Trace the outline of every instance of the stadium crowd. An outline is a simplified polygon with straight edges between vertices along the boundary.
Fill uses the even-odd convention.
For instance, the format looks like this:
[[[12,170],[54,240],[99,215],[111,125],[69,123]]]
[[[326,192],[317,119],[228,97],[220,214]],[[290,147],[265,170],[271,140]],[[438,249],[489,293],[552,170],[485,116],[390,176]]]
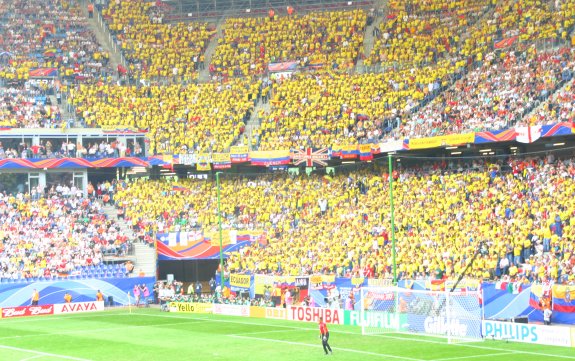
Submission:
[[[575,161],[571,158],[558,161],[551,155],[543,159],[512,159],[494,164],[421,164],[413,168],[403,168],[394,176],[398,272],[403,279],[425,277],[439,272],[449,277],[462,271],[477,250],[482,253],[471,268],[471,276],[493,280],[505,275],[530,279],[574,280],[573,223],[575,205],[565,197],[575,191]],[[389,213],[381,210],[389,207],[388,177],[384,171],[374,169],[333,176],[263,176],[255,178],[244,177],[222,181],[223,229],[266,229],[269,243],[265,248],[255,244],[230,255],[227,265],[229,272],[254,272],[290,275],[324,273],[349,276],[391,277],[391,235]],[[206,232],[216,228],[215,189],[209,181],[186,181],[172,183],[164,181],[131,183],[125,190],[118,190],[117,199],[126,209],[126,216],[134,224],[142,222],[151,230],[174,231],[200,228]],[[174,184],[184,187],[189,191],[173,191]]]
[[[155,3],[120,0],[102,4],[102,13],[130,65],[123,71],[142,81],[126,87],[110,81],[109,56],[97,43],[75,1],[61,0],[48,4],[35,1],[0,1],[1,32],[0,77],[4,86],[0,91],[0,127],[62,127],[61,111],[49,98],[65,92],[79,119],[88,127],[123,126],[148,130],[152,154],[222,152],[240,140],[258,98],[271,104],[259,114],[261,125],[254,133],[258,150],[310,147],[317,148],[358,143],[374,143],[388,138],[417,137],[510,127],[517,123],[538,124],[572,120],[573,52],[564,48],[543,52],[536,47],[542,38],[565,43],[574,23],[575,1],[539,2],[534,0],[489,2],[470,0],[399,1],[391,4],[393,12],[374,30],[376,44],[365,65],[381,64],[383,72],[351,75],[347,72],[361,56],[367,15],[364,11],[322,12],[283,17],[228,19],[209,70],[222,76],[221,82],[194,84],[204,64],[207,44],[217,31],[210,23],[164,23],[162,9]],[[400,167],[395,177],[398,265],[401,278],[420,278],[439,273],[451,277],[463,270],[475,252],[481,253],[471,270],[473,277],[495,279],[504,275],[532,280],[575,280],[573,247],[575,203],[569,199],[575,190],[575,161],[571,158],[556,160],[552,155],[543,158],[498,160],[495,164],[430,164]],[[339,172],[331,177],[271,175],[223,180],[221,205],[225,229],[266,230],[269,245],[255,244],[230,255],[226,271],[291,275],[325,273],[347,276],[391,277],[390,231],[388,174],[376,165],[356,172]],[[45,197],[40,189],[29,194],[0,195],[1,277],[11,279],[50,277],[100,264],[106,251],[124,252],[130,241],[101,213],[101,204],[70,189]],[[187,180],[183,181],[138,181],[98,187],[107,197],[103,202],[118,205],[123,217],[144,240],[151,241],[153,232],[192,230],[212,231],[217,227],[216,190],[211,181]],[[115,141],[83,145],[67,142],[0,149],[0,157],[57,156],[118,156],[142,152]],[[268,63],[293,61],[316,70],[273,79],[265,73]],[[33,68],[56,68],[62,81],[42,82],[28,79]],[[523,118],[542,102],[543,106],[530,118]],[[92,197],[99,191],[93,186],[87,191]]]
[[[527,52],[514,52],[488,53],[482,66],[470,72],[464,77],[456,82],[453,87],[443,92],[427,106],[413,114],[410,119],[400,126],[399,132],[401,136],[409,138],[504,129],[522,121],[529,112],[547,99],[554,91],[572,78],[575,64],[571,50],[565,49],[549,52],[540,53],[532,46]],[[544,117],[529,119],[528,125],[553,123],[557,120]]]
[[[215,28],[208,23],[196,22],[186,22],[163,24],[163,8],[156,4],[162,2],[138,2],[125,0],[111,2],[103,9],[102,14],[129,64],[129,69],[124,69],[135,79],[144,79],[150,81],[164,79],[176,83],[193,81],[197,78],[199,70],[204,67],[204,53],[211,37],[215,35]]]
[[[103,257],[107,254],[126,254],[132,241],[120,232],[120,228],[114,221],[108,220],[102,210],[102,203],[94,198],[85,198],[75,186],[68,187],[59,185],[47,190],[33,189],[31,193],[19,193],[14,195],[0,194],[0,278],[4,280],[24,280],[51,279],[65,276],[86,277],[92,276],[107,277],[123,277],[126,271],[118,267],[102,267]]]
[[[355,65],[363,43],[367,14],[362,10],[347,11],[313,12],[309,14],[278,17],[242,18],[227,18],[224,28],[224,36],[220,39],[210,66],[210,72],[227,76],[242,76],[266,73],[268,64],[296,61],[301,67],[311,67],[326,66],[334,69],[349,70]]]
[[[161,86],[157,85],[145,86],[120,86],[112,84],[102,84],[96,87],[83,85],[71,90],[69,102],[74,105],[79,118],[89,126],[122,126],[148,130],[148,137],[150,141],[150,151],[156,154],[220,152],[232,145],[244,131],[246,123],[250,116],[259,93],[260,82],[253,83],[240,79],[234,79],[224,84],[214,83]]]

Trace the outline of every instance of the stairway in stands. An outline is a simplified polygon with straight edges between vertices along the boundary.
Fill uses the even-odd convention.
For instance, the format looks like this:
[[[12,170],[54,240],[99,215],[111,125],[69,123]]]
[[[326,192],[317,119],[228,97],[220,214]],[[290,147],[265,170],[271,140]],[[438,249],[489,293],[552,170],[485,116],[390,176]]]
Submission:
[[[198,83],[202,83],[209,82],[211,78],[209,71],[209,65],[215,52],[219,39],[223,38],[223,26],[225,21],[224,16],[218,19],[216,26],[216,35],[211,38],[204,55],[205,57],[204,65],[204,69],[199,72],[198,79]]]
[[[134,239],[133,248],[133,252],[127,258],[133,260],[134,266],[133,276],[137,276],[141,271],[144,272],[145,276],[156,276],[156,252],[154,248],[135,240]],[[127,222],[122,219],[118,219],[117,214],[117,210],[114,206],[106,205],[103,207],[104,213],[109,217],[107,218],[116,221],[120,228],[120,232],[127,234],[129,238],[135,238],[133,232]],[[114,261],[113,257],[107,258],[105,260]]]

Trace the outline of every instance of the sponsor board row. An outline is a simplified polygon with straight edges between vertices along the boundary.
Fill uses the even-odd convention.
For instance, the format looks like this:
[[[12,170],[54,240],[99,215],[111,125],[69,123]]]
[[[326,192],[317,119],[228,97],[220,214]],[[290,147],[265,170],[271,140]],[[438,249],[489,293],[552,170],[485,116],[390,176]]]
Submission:
[[[2,318],[8,318],[21,317],[45,315],[62,314],[103,311],[104,309],[104,301],[97,301],[95,302],[85,302],[71,303],[48,305],[28,306],[10,307],[2,308],[1,310]]]
[[[554,325],[550,326],[535,324],[530,324],[503,322],[499,321],[483,320],[483,332],[485,338],[489,338],[500,339],[518,342],[537,344],[558,346],[575,347],[575,329],[568,327]]]
[[[334,309],[302,307],[297,306],[288,308],[274,308],[251,306],[216,304],[195,304],[175,303],[170,305],[171,312],[211,313],[224,315],[310,322],[317,323],[321,316],[327,324],[342,324],[354,326],[362,326],[402,331],[408,330],[430,334],[444,335],[449,327],[458,336],[469,336],[482,337],[475,332],[481,332],[477,325],[472,325],[460,320],[451,320],[449,323],[445,317],[427,317],[419,314],[417,318],[403,314],[383,312],[365,312]],[[575,330],[568,327],[512,323],[484,320],[482,324],[482,330],[484,338],[504,339],[514,341],[548,345],[575,347]]]

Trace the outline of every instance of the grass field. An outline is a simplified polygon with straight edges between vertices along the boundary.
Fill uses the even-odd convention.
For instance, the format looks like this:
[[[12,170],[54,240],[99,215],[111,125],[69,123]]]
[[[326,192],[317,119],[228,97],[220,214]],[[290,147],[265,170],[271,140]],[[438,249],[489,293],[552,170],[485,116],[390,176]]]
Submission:
[[[389,334],[373,336],[362,336],[360,328],[356,327],[331,325],[330,330],[330,343],[334,351],[333,355],[325,356],[322,350],[316,324],[283,321],[194,314],[168,313],[153,308],[133,310],[130,314],[125,308],[97,313],[0,320],[0,361],[107,360],[146,360],[217,360],[250,361],[305,361],[325,359],[356,361],[377,360],[438,361],[459,360],[488,361],[507,360],[575,360],[574,349],[492,341],[453,345],[440,338],[430,338],[398,334]]]

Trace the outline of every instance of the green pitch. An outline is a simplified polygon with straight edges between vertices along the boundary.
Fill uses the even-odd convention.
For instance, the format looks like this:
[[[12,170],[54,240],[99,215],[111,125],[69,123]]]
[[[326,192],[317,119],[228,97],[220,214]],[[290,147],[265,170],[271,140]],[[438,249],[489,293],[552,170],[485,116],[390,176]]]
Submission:
[[[496,341],[487,341],[461,345],[448,345],[445,340],[398,334],[390,334],[374,336],[361,336],[361,328],[346,326],[330,326],[330,341],[334,354],[330,356],[324,356],[316,324],[274,320],[162,312],[154,308],[132,310],[118,309],[99,313],[0,320],[0,360],[5,361],[103,360],[133,361],[172,360],[289,361],[305,361],[329,359],[351,361],[381,360],[434,361],[462,360],[485,361],[511,360],[536,361],[575,360],[575,350],[568,348],[551,347]]]

